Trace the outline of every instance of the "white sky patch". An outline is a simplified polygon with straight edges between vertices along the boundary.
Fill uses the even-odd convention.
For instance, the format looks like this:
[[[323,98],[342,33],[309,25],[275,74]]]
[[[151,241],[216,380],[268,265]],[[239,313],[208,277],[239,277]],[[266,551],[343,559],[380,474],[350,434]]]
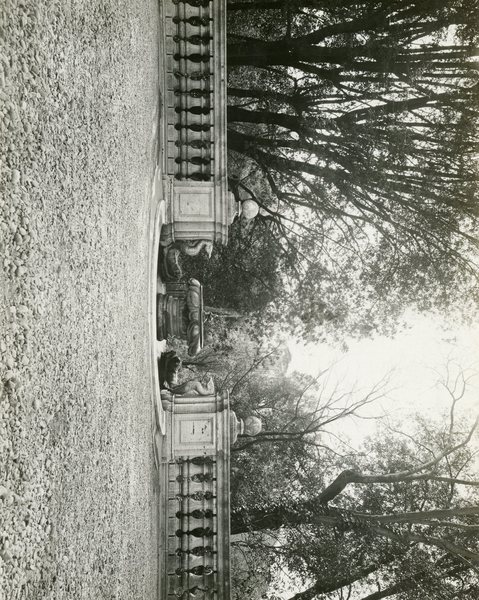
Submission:
[[[468,327],[446,329],[439,317],[410,315],[408,321],[410,328],[400,333],[394,338],[379,337],[357,341],[348,341],[349,350],[345,352],[326,344],[304,345],[291,340],[289,346],[292,357],[288,372],[299,371],[315,376],[330,365],[329,377],[333,386],[339,381],[343,390],[354,388],[365,392],[391,372],[387,395],[369,408],[364,415],[371,416],[389,415],[393,420],[407,420],[410,415],[417,413],[434,416],[447,412],[451,400],[446,390],[438,382],[446,377],[448,363],[452,385],[458,372],[462,368],[471,379],[466,393],[458,406],[458,415],[469,416],[479,411],[479,324]],[[372,419],[353,419],[339,424],[342,433],[358,442],[374,431],[377,422]]]

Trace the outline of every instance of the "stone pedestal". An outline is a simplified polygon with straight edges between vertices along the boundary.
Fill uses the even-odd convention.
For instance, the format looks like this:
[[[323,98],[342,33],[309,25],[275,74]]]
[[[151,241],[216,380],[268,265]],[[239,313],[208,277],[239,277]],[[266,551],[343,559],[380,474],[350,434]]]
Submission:
[[[196,279],[190,279],[188,283],[177,282],[165,283],[166,294],[157,294],[157,319],[158,329],[157,334],[159,339],[164,339],[171,335],[187,341],[188,345],[188,354],[193,357],[200,351],[203,345],[203,292],[201,284]]]

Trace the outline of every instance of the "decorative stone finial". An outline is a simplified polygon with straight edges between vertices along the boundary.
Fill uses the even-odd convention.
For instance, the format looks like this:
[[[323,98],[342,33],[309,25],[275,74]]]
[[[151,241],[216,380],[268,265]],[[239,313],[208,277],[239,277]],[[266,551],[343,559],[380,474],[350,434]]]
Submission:
[[[237,441],[238,435],[243,435],[254,436],[261,432],[262,428],[261,420],[257,417],[253,416],[249,416],[244,419],[238,419],[232,410],[230,417],[231,445]]]
[[[253,416],[249,416],[244,419],[244,428],[243,432],[245,435],[254,436],[260,433],[262,429],[262,425],[261,420],[257,417]]]
[[[259,212],[259,207],[258,203],[251,199],[247,199],[242,202],[241,209],[241,213],[243,217],[247,220],[253,219]]]

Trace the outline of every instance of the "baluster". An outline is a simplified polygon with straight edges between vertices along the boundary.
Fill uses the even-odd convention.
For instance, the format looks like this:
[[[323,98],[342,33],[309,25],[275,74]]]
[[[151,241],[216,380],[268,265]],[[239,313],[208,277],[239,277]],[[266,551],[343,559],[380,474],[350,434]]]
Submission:
[[[212,124],[208,124],[190,123],[192,124],[184,123],[186,124],[181,123],[177,123],[176,125],[175,123],[175,129],[178,130],[184,129],[188,129],[194,132],[206,132],[210,131],[210,130],[213,125]]]
[[[210,181],[211,175],[207,173],[197,172],[193,172],[184,177],[180,174],[174,175],[177,180],[189,179],[195,181]]]
[[[190,114],[199,115],[209,115],[211,111],[211,107],[208,105],[203,107],[201,106],[194,106],[186,108],[178,107],[175,108],[175,112],[178,113],[185,112],[189,112]]]
[[[209,0],[173,0],[173,3],[177,5],[181,3],[182,4],[187,4],[193,7],[207,8],[209,5]]]
[[[177,35],[173,36],[173,40],[177,43],[183,42],[188,43],[199,46],[205,45],[205,46],[209,44],[212,39],[208,34],[202,35],[197,34],[191,35],[187,37],[183,37],[177,34]]]
[[[180,529],[176,529],[176,536],[179,537],[190,535],[198,538],[203,537],[212,537],[217,534],[209,527],[199,527],[192,530],[186,530],[184,531]]]
[[[208,54],[203,54],[195,53],[187,55],[182,55],[178,53],[174,53],[174,60],[178,62],[182,59],[186,59],[192,62],[197,63],[208,63],[210,60],[211,56]]]
[[[205,27],[209,25],[210,19],[207,17],[192,16],[188,18],[181,18],[176,16],[172,19],[175,24],[179,24],[182,22],[187,23],[193,26],[203,26]]]
[[[185,145],[195,149],[208,149],[210,148],[212,143],[211,141],[195,139],[196,140],[190,140],[186,142],[183,142],[179,140],[176,141],[175,144],[178,147]],[[193,463],[196,464],[198,463]]]
[[[199,156],[194,156],[196,157],[187,158],[183,158],[179,157],[175,159],[175,164],[190,163],[199,166],[203,165],[205,166],[209,165],[212,161],[208,158],[206,158]]]

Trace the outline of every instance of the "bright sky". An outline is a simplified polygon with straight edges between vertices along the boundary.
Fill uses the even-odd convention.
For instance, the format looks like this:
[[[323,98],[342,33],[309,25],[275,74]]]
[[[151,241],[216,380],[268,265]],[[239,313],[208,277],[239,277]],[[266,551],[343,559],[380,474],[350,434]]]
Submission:
[[[393,371],[388,387],[389,391],[386,397],[369,412],[389,414],[393,418],[405,419],[408,413],[438,414],[447,411],[450,404],[450,398],[445,390],[438,384],[438,380],[446,375],[446,366],[449,361],[452,382],[461,366],[469,376],[477,370],[478,376],[473,378],[459,408],[463,415],[479,411],[479,324],[469,327],[446,329],[445,323],[437,318],[411,315],[409,319],[410,328],[391,339],[383,337],[355,342],[348,342],[349,349],[346,353],[325,344],[303,346],[292,341],[289,345],[292,355],[290,369],[305,372],[314,376],[332,363],[331,378],[332,385],[339,380],[344,390],[355,387],[365,391],[383,378],[389,371]],[[375,426],[375,421],[357,420],[347,425],[347,435],[358,441],[366,434],[372,433]]]

